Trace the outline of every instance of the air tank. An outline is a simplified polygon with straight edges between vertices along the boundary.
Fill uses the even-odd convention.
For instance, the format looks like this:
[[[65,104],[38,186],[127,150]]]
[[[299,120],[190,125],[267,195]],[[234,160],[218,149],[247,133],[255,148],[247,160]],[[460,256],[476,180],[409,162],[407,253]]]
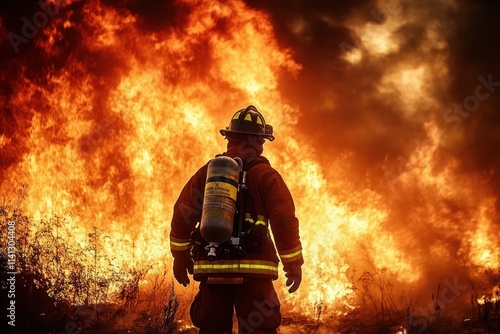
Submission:
[[[237,158],[235,159],[225,156],[219,156],[211,160],[208,166],[200,227],[201,236],[210,244],[209,249],[208,258],[212,260],[216,257],[215,251],[220,244],[227,241],[231,238],[236,208],[236,203],[240,170],[240,165],[241,159]]]

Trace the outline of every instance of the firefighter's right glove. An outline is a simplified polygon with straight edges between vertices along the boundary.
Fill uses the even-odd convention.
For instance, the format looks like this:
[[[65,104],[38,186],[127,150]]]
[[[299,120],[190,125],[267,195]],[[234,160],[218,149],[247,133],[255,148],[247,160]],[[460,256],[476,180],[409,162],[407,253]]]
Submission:
[[[296,263],[284,264],[285,277],[287,277],[286,286],[291,288],[287,291],[290,293],[294,293],[299,287],[302,279],[302,275],[301,264]]]
[[[190,283],[189,277],[188,277],[187,273],[192,274],[193,274],[193,262],[190,256],[186,257],[179,257],[174,259],[173,269],[174,273],[174,276],[177,281],[185,287]]]

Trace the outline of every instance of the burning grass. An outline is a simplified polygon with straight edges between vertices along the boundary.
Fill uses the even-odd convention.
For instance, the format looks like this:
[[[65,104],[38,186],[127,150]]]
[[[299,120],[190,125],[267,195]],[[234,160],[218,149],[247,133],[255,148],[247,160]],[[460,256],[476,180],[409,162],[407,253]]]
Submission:
[[[9,223],[15,220],[16,264],[16,296],[17,308],[16,333],[54,332],[107,333],[196,333],[189,321],[188,310],[190,300],[194,297],[196,285],[192,284],[189,288],[179,293],[169,272],[171,263],[168,259],[155,266],[149,263],[117,266],[119,253],[111,255],[104,250],[127,240],[115,240],[105,231],[93,226],[83,239],[77,227],[66,218],[58,216],[36,220],[23,213],[22,204],[26,195],[26,186],[21,184],[5,196],[0,207],[0,220],[2,231],[6,231]],[[486,273],[482,280],[471,280],[467,289],[460,285],[463,290],[456,302],[469,298],[470,305],[459,310],[453,309],[450,291],[452,282],[447,281],[428,294],[427,298],[417,297],[413,290],[397,292],[387,271],[383,269],[352,274],[353,289],[358,305],[348,309],[326,304],[323,300],[316,301],[308,315],[287,310],[284,304],[281,333],[388,333],[399,334],[422,333],[497,333],[500,329],[500,303],[499,274],[491,271]],[[3,232],[0,257],[2,264],[2,295],[7,293],[6,281],[8,257],[6,236]],[[495,287],[487,293],[483,292],[485,287]]]
[[[197,331],[190,325],[187,310],[191,296],[180,296],[175,288],[170,272],[168,261],[158,270],[150,265],[118,267],[114,258],[103,251],[104,243],[123,242],[114,240],[104,231],[93,225],[84,242],[78,242],[80,237],[72,225],[64,218],[56,216],[36,221],[25,214],[21,209],[26,193],[26,185],[20,185],[14,193],[14,200],[5,200],[0,207],[2,230],[6,230],[9,222],[16,221],[16,300],[18,304],[16,333],[31,333],[41,328],[46,332],[103,333],[193,333]],[[358,304],[354,309],[345,312],[333,311],[334,306],[325,304],[322,300],[316,302],[312,315],[284,311],[281,333],[399,333],[495,333],[500,331],[499,274],[490,271],[482,281],[470,282],[471,288],[466,290],[470,298],[470,306],[457,315],[445,301],[450,301],[444,286],[438,285],[436,291],[430,293],[428,304],[416,297],[414,292],[403,292],[397,297],[386,270],[375,270],[362,272],[358,278],[351,277]],[[2,294],[6,293],[7,258],[6,235],[2,233]],[[495,287],[488,293],[482,293],[485,287]]]
[[[107,233],[94,225],[84,242],[78,242],[79,236],[76,229],[67,219],[57,216],[37,221],[24,214],[21,204],[26,194],[26,186],[21,184],[17,191],[15,199],[11,201],[5,200],[0,207],[0,219],[2,231],[7,231],[8,222],[15,222],[15,270],[8,269],[7,234],[2,232],[0,260],[2,264],[1,272],[2,296],[7,294],[6,278],[10,272],[16,271],[15,300],[17,305],[16,316],[16,333],[32,333],[41,329],[45,332],[66,332],[70,330],[81,330],[86,333],[114,333],[134,329],[133,333],[174,333],[177,329],[176,317],[179,309],[179,300],[175,293],[172,280],[166,269],[159,273],[150,273],[151,265],[123,267],[118,267],[115,263],[115,259],[103,251],[105,242],[125,242],[121,240],[111,240]]]

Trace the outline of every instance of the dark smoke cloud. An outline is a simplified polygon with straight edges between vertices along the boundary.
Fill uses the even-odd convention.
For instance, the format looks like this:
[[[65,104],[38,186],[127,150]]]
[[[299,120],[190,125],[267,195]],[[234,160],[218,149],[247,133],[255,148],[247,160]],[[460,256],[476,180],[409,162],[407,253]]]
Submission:
[[[479,171],[486,177],[492,176],[490,183],[499,195],[500,193],[500,156],[499,152],[500,142],[500,42],[500,3],[495,1],[465,1],[457,11],[456,15],[453,19],[457,21],[456,30],[449,35],[450,55],[448,64],[452,81],[450,92],[455,103],[463,104],[468,96],[475,96],[476,87],[481,84],[477,77],[482,77],[487,80],[489,75],[497,84],[493,91],[481,90],[482,94],[488,93],[490,94],[485,100],[481,100],[476,110],[471,111],[469,117],[462,119],[463,140],[448,143],[447,148],[453,156],[459,158],[465,171]],[[497,207],[500,212],[500,202]]]
[[[350,179],[362,189],[368,187],[384,195],[390,211],[387,219],[381,227],[396,240],[400,249],[422,274],[418,289],[419,294],[433,291],[437,285],[455,277],[461,282],[467,282],[471,274],[461,266],[468,261],[468,241],[462,237],[464,227],[454,223],[475,220],[477,198],[464,198],[457,194],[447,198],[440,198],[435,189],[422,187],[417,183],[390,192],[392,180],[387,178],[387,170],[396,178],[409,168],[408,162],[418,144],[430,142],[424,122],[434,121],[440,129],[442,138],[438,149],[432,158],[438,169],[449,166],[451,161],[459,162],[454,172],[466,188],[486,188],[500,199],[500,83],[494,92],[482,89],[481,94],[490,93],[466,119],[456,113],[445,114],[456,104],[463,104],[466,97],[475,96],[476,87],[482,82],[477,77],[487,79],[490,74],[495,82],[500,82],[500,3],[492,1],[458,1],[451,5],[444,1],[427,2],[407,1],[393,1],[400,8],[391,12],[386,7],[378,8],[371,1],[341,2],[315,2],[310,6],[304,1],[269,1],[247,0],[248,5],[268,12],[282,46],[290,49],[303,68],[297,78],[282,77],[281,88],[285,98],[300,109],[302,113],[297,128],[310,139],[312,145],[317,151],[327,178],[331,175],[329,171],[336,168],[331,163],[333,157],[345,152],[349,152]],[[383,77],[391,67],[400,64],[434,63],[443,58],[448,77],[435,72],[425,84],[425,88],[438,103],[439,108],[430,110],[423,104],[410,116],[398,96],[383,96],[378,92]],[[397,51],[378,57],[368,55],[366,48],[356,37],[349,24],[355,21],[357,26],[389,24],[391,19],[407,19],[395,33],[401,44]],[[363,53],[363,60],[353,65],[343,60],[346,45]],[[447,45],[445,49],[434,43],[430,30],[436,32]],[[353,258],[350,262],[353,268],[363,269],[363,262]],[[478,177],[484,181],[481,185],[473,184]],[[497,214],[500,210],[500,201],[496,200]],[[428,217],[440,217],[441,221],[426,219]]]
[[[173,0],[134,0],[130,1],[126,0],[104,0],[100,2],[118,9],[125,10],[135,16],[139,22],[139,27],[147,31],[156,31],[167,27],[180,25],[182,21],[189,9]]]
[[[331,154],[344,150],[352,151],[358,153],[359,165],[380,166],[387,154],[397,156],[412,139],[422,139],[421,125],[406,119],[391,100],[377,98],[377,85],[386,68],[387,60],[367,59],[355,66],[349,66],[342,57],[347,49],[362,47],[359,43],[355,34],[348,26],[348,20],[356,20],[360,25],[370,22],[376,25],[384,21],[383,12],[371,1],[335,2],[315,1],[310,6],[308,2],[288,1],[284,2],[246,1],[249,5],[269,11],[277,31],[278,39],[287,47],[291,47],[296,60],[304,67],[296,81],[286,77],[281,83],[286,97],[299,106],[303,113],[298,126],[315,144],[319,151],[326,151]],[[324,165],[328,165],[329,154],[325,154]]]
[[[435,27],[449,45],[447,66],[450,74],[450,84],[446,86],[438,76],[426,84],[443,106],[451,106],[455,103],[462,103],[465,98],[474,93],[478,76],[492,74],[495,81],[500,81],[499,65],[499,3],[492,1],[459,1],[455,6],[439,2],[423,3],[408,1],[392,1],[392,7],[379,8],[371,1],[335,2],[317,1],[270,1],[246,0],[247,5],[268,11],[282,45],[291,48],[295,58],[304,68],[297,79],[285,78],[282,83],[286,98],[299,106],[303,114],[298,127],[316,143],[319,150],[334,154],[345,150],[356,153],[362,175],[368,170],[384,182],[380,167],[386,159],[395,161],[398,156],[409,157],[416,144],[426,139],[423,121],[435,119],[445,132],[454,125],[443,120],[443,110],[420,110],[416,118],[405,117],[404,105],[397,104],[386,96],[382,99],[377,91],[383,74],[391,66],[407,59],[413,59],[417,62],[433,62],[433,57],[441,51],[433,48],[428,32],[431,27]],[[496,153],[500,138],[498,134],[500,88],[468,118],[464,119],[460,128],[464,133],[460,142],[442,143],[449,146],[443,154],[450,154],[461,161],[463,168],[473,171],[485,171],[498,170],[500,154]],[[412,18],[396,32],[402,44],[398,51],[381,57],[364,57],[360,63],[350,66],[343,59],[342,44],[363,50],[363,45],[358,42],[346,22],[357,22],[360,26],[369,23],[374,25],[383,24],[392,19],[391,15]],[[498,176],[492,181],[500,192]],[[326,166],[329,158],[328,154],[323,154]]]

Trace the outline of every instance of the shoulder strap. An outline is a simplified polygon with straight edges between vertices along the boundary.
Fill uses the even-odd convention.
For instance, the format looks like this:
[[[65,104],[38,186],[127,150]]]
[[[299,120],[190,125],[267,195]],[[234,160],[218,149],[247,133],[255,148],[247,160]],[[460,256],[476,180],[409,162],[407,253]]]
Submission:
[[[243,197],[241,211],[241,215],[249,214],[255,222],[258,219],[253,200],[251,195],[247,188],[243,189]],[[246,174],[253,166],[264,163],[270,166],[270,163],[268,159],[262,156],[258,156],[258,157],[247,160],[243,160],[243,170]]]

